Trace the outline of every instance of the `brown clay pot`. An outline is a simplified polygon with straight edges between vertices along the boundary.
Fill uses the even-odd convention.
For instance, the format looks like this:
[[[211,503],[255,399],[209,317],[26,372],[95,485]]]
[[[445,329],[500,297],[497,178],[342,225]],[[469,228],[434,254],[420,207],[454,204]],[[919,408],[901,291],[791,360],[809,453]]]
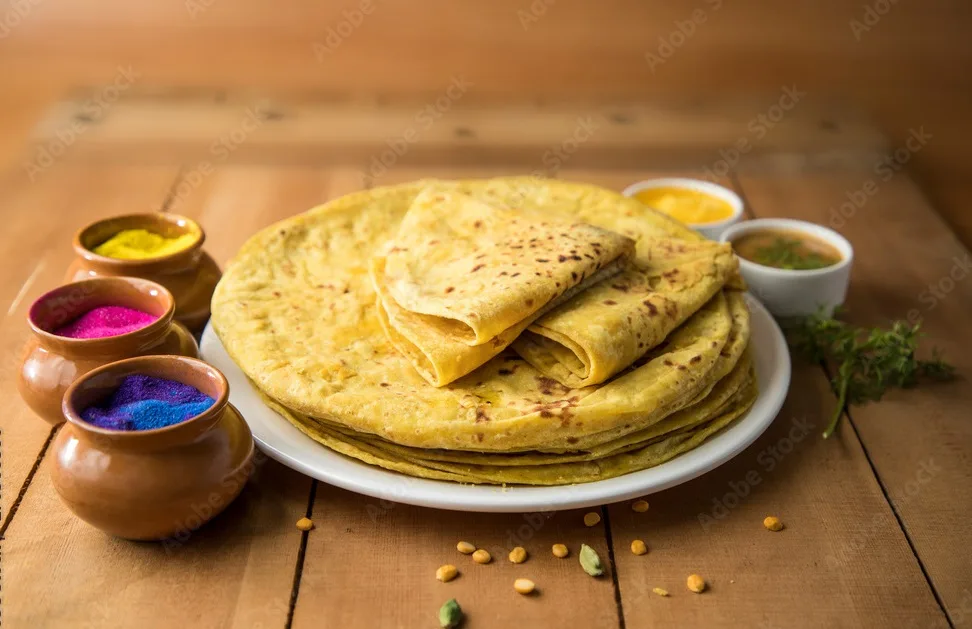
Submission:
[[[68,389],[62,406],[67,423],[53,441],[51,473],[54,487],[72,513],[93,526],[115,536],[136,540],[181,539],[225,509],[240,492],[253,470],[254,444],[250,430],[236,409],[228,403],[229,388],[226,379],[216,368],[196,359],[172,356],[145,356],[112,363],[86,374]],[[126,375],[148,375],[189,384],[217,400],[204,412],[181,423],[154,430],[136,431],[107,430],[88,423],[81,418],[82,410],[112,394]]]
[[[176,304],[175,318],[194,331],[200,331],[208,320],[212,295],[222,273],[216,263],[202,248],[205,238],[202,228],[192,219],[167,213],[149,213],[119,216],[97,221],[80,230],[74,237],[73,245],[76,255],[66,274],[67,282],[99,276],[128,276],[145,278],[162,285],[172,293]],[[117,259],[96,254],[92,250],[119,232],[128,229],[145,229],[169,238],[189,234],[196,236],[194,242],[186,249],[164,256],[134,260]]]
[[[66,284],[43,295],[31,306],[27,317],[32,333],[23,350],[18,377],[18,388],[23,399],[39,416],[52,424],[58,424],[64,420],[61,408],[64,393],[75,380],[93,369],[118,360],[149,354],[174,354],[193,357],[198,356],[198,346],[192,335],[184,326],[173,320],[174,302],[172,295],[162,286],[144,279],[119,277],[115,278],[97,278]],[[54,335],[50,332],[93,308],[108,305],[124,306],[141,310],[160,317],[148,326],[126,334],[98,339],[76,339]]]

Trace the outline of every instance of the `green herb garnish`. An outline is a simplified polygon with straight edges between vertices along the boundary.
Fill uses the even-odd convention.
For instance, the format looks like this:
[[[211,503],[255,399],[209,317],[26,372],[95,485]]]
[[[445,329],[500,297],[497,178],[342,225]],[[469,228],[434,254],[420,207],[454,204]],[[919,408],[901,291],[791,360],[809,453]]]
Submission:
[[[753,257],[754,261],[765,266],[791,270],[810,270],[828,267],[840,261],[813,251],[807,251],[800,240],[783,237],[776,237],[771,245],[757,248]]]
[[[902,321],[893,322],[890,329],[862,329],[832,318],[819,314],[793,322],[788,328],[787,334],[791,347],[811,361],[818,363],[825,361],[837,367],[831,381],[831,386],[839,401],[833,417],[822,435],[825,439],[834,433],[847,406],[880,400],[884,393],[893,388],[909,388],[924,380],[944,381],[954,378],[954,367],[943,361],[937,349],[933,349],[930,361],[916,358],[920,324],[911,325]]]

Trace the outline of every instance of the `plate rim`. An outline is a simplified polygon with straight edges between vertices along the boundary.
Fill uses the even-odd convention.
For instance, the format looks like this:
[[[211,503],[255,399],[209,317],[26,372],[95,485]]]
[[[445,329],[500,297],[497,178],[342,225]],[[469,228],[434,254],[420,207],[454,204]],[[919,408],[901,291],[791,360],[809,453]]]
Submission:
[[[745,293],[753,321],[751,338],[768,336],[767,347],[755,349],[759,394],[752,408],[732,425],[693,449],[657,466],[608,479],[571,485],[511,487],[465,484],[414,477],[367,464],[333,451],[305,435],[263,402],[249,379],[230,357],[209,323],[201,336],[200,357],[222,371],[230,383],[230,401],[245,419],[259,448],[269,456],[282,464],[317,480],[372,498],[424,507],[471,512],[521,512],[581,508],[613,503],[658,492],[692,480],[729,461],[748,447],[772,424],[782,407],[789,389],[791,374],[790,353],[780,327],[763,305],[751,294]],[[272,429],[287,431],[303,446],[313,446],[313,457],[310,461],[273,437]],[[765,352],[772,374],[760,368],[759,356]]]

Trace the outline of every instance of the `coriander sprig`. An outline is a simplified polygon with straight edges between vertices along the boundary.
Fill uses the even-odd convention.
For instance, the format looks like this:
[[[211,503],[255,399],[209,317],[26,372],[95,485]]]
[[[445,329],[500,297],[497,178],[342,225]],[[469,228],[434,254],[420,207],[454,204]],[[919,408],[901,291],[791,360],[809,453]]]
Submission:
[[[879,400],[890,389],[912,387],[924,380],[948,380],[954,378],[954,367],[943,360],[937,350],[933,348],[930,360],[916,358],[920,324],[911,325],[902,321],[894,321],[889,329],[862,329],[819,313],[790,323],[787,332],[788,339],[795,351],[814,363],[825,361],[836,367],[830,384],[839,401],[833,417],[823,434],[825,439],[834,433],[847,406]]]

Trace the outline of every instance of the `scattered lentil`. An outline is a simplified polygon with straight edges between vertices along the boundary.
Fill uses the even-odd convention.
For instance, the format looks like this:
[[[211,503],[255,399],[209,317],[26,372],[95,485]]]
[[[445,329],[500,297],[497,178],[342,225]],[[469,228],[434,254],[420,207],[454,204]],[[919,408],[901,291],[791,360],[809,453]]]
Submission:
[[[302,531],[309,531],[314,528],[314,522],[310,519],[306,517],[301,517],[296,523],[296,528]]]
[[[527,558],[527,551],[522,547],[518,546],[511,550],[509,554],[509,560],[515,564],[519,564],[525,562]]]
[[[763,520],[763,524],[766,529],[774,532],[782,530],[784,526],[782,522],[778,517],[774,516],[768,516]]]
[[[554,544],[552,547],[552,554],[559,558],[563,558],[568,556],[569,550],[566,545],[562,544]]]
[[[193,234],[185,234],[172,238],[163,236],[144,229],[130,229],[121,231],[93,249],[96,254],[117,259],[145,259],[166,256],[185,249],[192,245],[197,237]]]
[[[696,574],[691,574],[687,579],[686,584],[688,589],[696,593],[702,593],[706,588],[706,584],[704,580],[700,575]]]
[[[659,587],[655,587],[652,591],[657,595],[664,597],[668,597],[669,596],[669,592],[668,591],[664,589]]]
[[[473,544],[465,541],[459,541],[456,547],[459,552],[467,555],[471,554],[475,552],[476,548]]]
[[[446,564],[439,567],[436,572],[436,579],[442,582],[448,582],[455,578],[459,574],[456,566],[450,564]]]
[[[95,426],[111,430],[149,430],[161,428],[182,422],[200,414],[212,406],[216,401],[190,385],[151,376],[136,374],[123,377],[120,386],[104,401],[81,410],[81,418]]]
[[[641,499],[633,502],[631,506],[632,510],[638,513],[642,513],[646,512],[649,508],[649,503],[645,500]]]
[[[129,333],[147,326],[156,321],[159,317],[140,310],[121,306],[99,306],[87,311],[71,321],[53,330],[52,334],[63,337],[79,339],[105,338]]]
[[[593,527],[601,521],[601,516],[596,512],[589,512],[584,515],[583,521],[585,525],[589,527]]]
[[[632,553],[636,555],[643,555],[647,553],[648,549],[644,541],[637,539],[632,542],[630,547]]]
[[[472,558],[476,563],[483,564],[488,564],[491,560],[491,556],[489,552],[484,549],[478,549],[472,554]]]
[[[514,581],[514,588],[518,593],[526,595],[532,593],[535,589],[535,584],[532,580],[524,578],[519,578]]]

